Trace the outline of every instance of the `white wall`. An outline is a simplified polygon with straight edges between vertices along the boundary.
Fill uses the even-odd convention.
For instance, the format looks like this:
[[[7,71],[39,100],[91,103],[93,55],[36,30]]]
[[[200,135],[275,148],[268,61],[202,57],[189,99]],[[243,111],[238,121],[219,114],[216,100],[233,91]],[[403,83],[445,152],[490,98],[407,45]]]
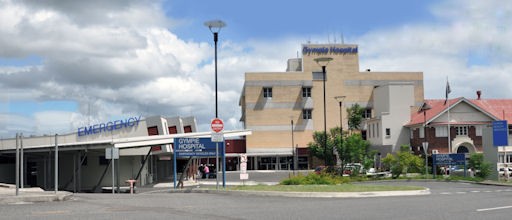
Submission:
[[[410,120],[410,107],[415,105],[414,98],[414,85],[406,83],[390,83],[387,85],[380,86],[374,89],[373,94],[374,110],[377,121],[373,120],[368,121],[371,123],[378,123],[379,125],[378,137],[374,138],[369,138],[369,141],[374,145],[391,145],[394,151],[398,149],[400,145],[409,143],[409,133],[408,129],[404,129],[403,125],[407,124]],[[390,128],[390,135],[386,136],[386,129]],[[372,126],[368,126],[368,130],[370,130]]]

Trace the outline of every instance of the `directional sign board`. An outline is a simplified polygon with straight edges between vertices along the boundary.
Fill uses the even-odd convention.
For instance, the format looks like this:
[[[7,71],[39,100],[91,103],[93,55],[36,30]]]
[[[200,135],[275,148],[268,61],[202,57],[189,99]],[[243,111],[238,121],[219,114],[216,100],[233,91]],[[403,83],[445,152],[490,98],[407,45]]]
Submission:
[[[465,165],[465,154],[461,153],[463,154],[432,154],[435,165]]]
[[[175,149],[174,150],[176,157],[188,157],[192,156],[201,157],[205,157],[216,156],[216,144],[218,144],[219,150],[219,155],[222,155],[223,151],[224,143],[222,142],[212,142],[210,138],[174,138],[174,145]]]
[[[493,137],[493,144],[495,147],[502,146],[508,146],[508,125],[506,120],[501,120],[503,121],[493,121],[492,123]]]

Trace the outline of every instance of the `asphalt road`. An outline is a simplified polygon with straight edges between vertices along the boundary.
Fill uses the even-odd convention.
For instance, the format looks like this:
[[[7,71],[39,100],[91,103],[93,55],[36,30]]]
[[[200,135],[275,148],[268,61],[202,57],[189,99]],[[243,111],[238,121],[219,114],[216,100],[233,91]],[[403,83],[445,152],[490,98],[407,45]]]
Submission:
[[[0,219],[175,219],[429,219],[510,219],[512,212],[512,187],[480,185],[464,183],[428,182],[388,182],[368,183],[371,184],[400,184],[430,187],[432,194],[423,196],[391,197],[343,199],[331,198],[296,198],[196,193],[171,193],[163,192],[159,193],[121,194],[76,194],[73,201],[28,204],[6,205],[0,206]]]

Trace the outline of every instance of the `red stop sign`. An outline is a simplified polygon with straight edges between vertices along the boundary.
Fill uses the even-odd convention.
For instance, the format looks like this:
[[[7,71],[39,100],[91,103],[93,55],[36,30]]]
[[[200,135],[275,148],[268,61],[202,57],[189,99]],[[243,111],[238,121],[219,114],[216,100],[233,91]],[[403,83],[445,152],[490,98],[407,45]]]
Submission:
[[[221,132],[223,130],[224,126],[224,124],[222,120],[218,118],[214,118],[211,123],[211,127],[212,131],[213,131],[217,133]]]

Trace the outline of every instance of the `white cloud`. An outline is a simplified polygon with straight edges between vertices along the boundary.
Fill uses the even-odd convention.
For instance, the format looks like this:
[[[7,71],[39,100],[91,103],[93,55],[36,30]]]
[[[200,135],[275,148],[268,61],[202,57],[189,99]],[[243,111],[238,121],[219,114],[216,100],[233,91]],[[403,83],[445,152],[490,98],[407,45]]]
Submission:
[[[208,125],[214,114],[214,56],[213,42],[202,42],[186,41],[168,30],[174,21],[166,17],[158,2],[113,0],[71,1],[47,0],[41,1],[22,1],[0,0],[0,58],[23,58],[31,55],[41,58],[41,64],[22,66],[0,66],[0,102],[19,100],[31,101],[60,100],[72,100],[79,103],[78,112],[49,111],[36,113],[30,117],[14,115],[11,108],[6,114],[1,108],[0,135],[16,133],[17,129],[42,133],[66,130],[88,123],[90,117],[93,122],[105,121],[112,117],[140,115],[196,116],[201,130],[208,130]],[[423,71],[426,98],[438,98],[444,95],[444,80],[449,76],[454,96],[474,97],[474,90],[483,90],[484,97],[506,97],[512,92],[507,83],[511,80],[506,71],[512,66],[509,58],[512,54],[512,31],[509,24],[512,19],[512,6],[501,1],[451,0],[431,8],[437,19],[429,23],[408,23],[396,28],[372,31],[345,42],[360,44],[360,69],[391,71]],[[241,128],[238,101],[243,84],[245,72],[272,71],[285,71],[287,59],[295,57],[306,37],[275,39],[270,42],[255,40],[236,42],[223,38],[219,39],[218,64],[219,116],[226,121],[226,129]],[[37,127],[29,126],[33,121],[37,121]],[[481,60],[477,66],[473,59]]]
[[[501,1],[465,1],[455,0],[446,2],[432,8],[432,13],[437,16],[438,21],[432,23],[412,24],[404,24],[404,26],[391,29],[374,31],[353,40],[360,45],[361,61],[361,69],[370,69],[380,71],[424,71],[425,98],[440,98],[444,96],[445,77],[449,77],[453,97],[462,96],[474,99],[476,90],[482,90],[485,98],[501,98],[510,97],[512,90],[508,84],[510,77],[505,74],[506,68],[511,66],[512,46],[507,39],[512,39],[512,29],[506,26],[512,19],[512,6]],[[484,63],[480,64],[474,60],[475,56]]]

